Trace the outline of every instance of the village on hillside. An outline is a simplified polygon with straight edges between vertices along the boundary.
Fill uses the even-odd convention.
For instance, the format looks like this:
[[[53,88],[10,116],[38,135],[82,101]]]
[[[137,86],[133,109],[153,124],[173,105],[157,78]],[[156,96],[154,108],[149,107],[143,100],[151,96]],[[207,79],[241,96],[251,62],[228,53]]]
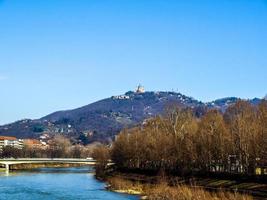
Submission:
[[[0,151],[5,147],[9,146],[17,149],[21,149],[25,146],[26,146],[30,148],[47,149],[49,146],[50,138],[48,134],[44,134],[40,136],[40,140],[34,139],[19,139],[15,137],[7,136],[0,136]]]

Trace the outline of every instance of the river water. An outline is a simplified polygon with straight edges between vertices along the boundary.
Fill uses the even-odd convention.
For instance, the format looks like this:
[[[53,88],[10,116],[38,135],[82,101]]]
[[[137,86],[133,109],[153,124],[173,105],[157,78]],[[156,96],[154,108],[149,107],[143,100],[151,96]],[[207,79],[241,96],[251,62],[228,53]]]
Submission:
[[[135,200],[139,197],[134,196],[119,194],[109,191],[105,190],[105,184],[95,179],[93,173],[92,169],[88,167],[82,168],[44,168],[33,170],[27,171],[23,171],[11,172],[6,176],[5,172],[0,172],[0,200],[77,200]]]

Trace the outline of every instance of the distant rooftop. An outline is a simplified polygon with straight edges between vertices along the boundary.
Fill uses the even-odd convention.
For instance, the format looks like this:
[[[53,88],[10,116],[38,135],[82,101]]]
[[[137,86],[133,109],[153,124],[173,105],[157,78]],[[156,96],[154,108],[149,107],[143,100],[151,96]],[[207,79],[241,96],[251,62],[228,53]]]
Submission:
[[[0,140],[17,140],[17,138],[16,137],[4,136],[0,136]]]

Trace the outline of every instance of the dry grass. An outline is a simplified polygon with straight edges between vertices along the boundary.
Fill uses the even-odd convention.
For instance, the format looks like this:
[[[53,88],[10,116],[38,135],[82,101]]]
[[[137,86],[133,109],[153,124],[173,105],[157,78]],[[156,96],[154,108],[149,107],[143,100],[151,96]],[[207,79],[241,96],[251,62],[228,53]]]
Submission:
[[[238,194],[236,194],[225,192],[214,193],[208,192],[202,189],[194,187],[189,187],[184,185],[180,185],[173,187],[171,187],[166,184],[162,184],[149,188],[151,189],[147,191],[147,199],[152,200],[252,200],[253,198],[249,196]]]
[[[144,185],[140,184],[141,183],[129,181],[121,178],[114,177],[107,180],[110,185],[110,189],[114,191],[120,192],[120,193],[137,194],[143,194],[144,192]]]
[[[141,194],[147,198],[144,199],[153,200],[252,200],[253,198],[249,196],[245,195],[237,194],[226,192],[218,192],[216,193],[208,192],[200,188],[194,187],[190,187],[183,185],[179,185],[171,187],[165,182],[156,185],[142,184],[137,182],[133,182],[119,178],[115,177],[108,180],[110,185],[110,189],[119,192],[133,194]]]

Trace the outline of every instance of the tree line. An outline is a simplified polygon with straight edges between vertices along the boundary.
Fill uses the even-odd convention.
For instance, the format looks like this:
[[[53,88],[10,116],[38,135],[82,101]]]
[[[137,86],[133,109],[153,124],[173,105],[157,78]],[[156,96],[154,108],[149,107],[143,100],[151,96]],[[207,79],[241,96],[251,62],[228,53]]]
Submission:
[[[162,170],[184,174],[192,173],[196,172],[201,173],[213,172],[220,173],[228,173],[250,175],[259,169],[261,174],[264,173],[264,166],[267,166],[267,101],[263,100],[259,105],[253,106],[249,102],[240,100],[235,104],[231,106],[223,113],[217,110],[209,110],[201,117],[196,117],[191,109],[172,106],[168,108],[165,115],[151,119],[141,126],[130,129],[126,129],[121,132],[113,144],[110,152],[112,160],[118,168],[125,169],[152,170],[157,171]]]
[[[40,148],[25,146],[21,149],[15,148],[11,146],[4,146],[0,152],[0,158],[12,158],[10,157],[17,158],[85,158],[89,157],[92,153],[92,148],[76,144],[77,145],[73,145],[69,139],[61,135],[56,135],[50,142],[48,147],[46,148]]]

